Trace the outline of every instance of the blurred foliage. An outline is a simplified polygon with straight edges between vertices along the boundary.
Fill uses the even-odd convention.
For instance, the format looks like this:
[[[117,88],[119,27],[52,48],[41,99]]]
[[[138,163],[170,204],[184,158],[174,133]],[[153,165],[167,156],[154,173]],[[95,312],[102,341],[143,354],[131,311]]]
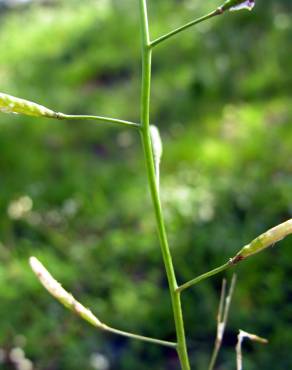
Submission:
[[[143,159],[138,134],[89,122],[57,122],[1,114],[0,119],[0,348],[1,369],[16,369],[11,358],[11,348],[22,348],[37,370],[121,370],[178,370],[176,355],[172,351],[98,332],[65,310],[44,291],[29,269],[27,259],[35,254],[67,288],[105,322],[122,329],[172,340],[175,334],[169,299],[146,181]],[[290,0],[259,0],[253,13],[243,11],[222,16],[176,37],[155,50],[153,66],[152,121],[160,127],[164,144],[161,179],[163,199],[169,237],[179,281],[183,282],[222,263],[258,234],[290,217],[292,213],[292,110],[291,17],[292,5]],[[0,3],[0,91],[36,101],[67,114],[92,113],[139,121],[140,59],[138,5],[136,0],[31,1],[9,8],[9,1]],[[292,319],[292,249],[289,237],[273,249],[254,257],[237,268],[238,281],[229,324],[217,369],[235,369],[234,348],[237,330],[241,328],[269,339],[268,347],[247,344],[245,348],[245,370],[264,369],[287,369],[291,367]],[[206,369],[215,333],[217,307],[222,275],[191,289],[183,295],[185,321],[193,369]],[[154,38],[221,4],[219,0],[149,0],[151,32]]]

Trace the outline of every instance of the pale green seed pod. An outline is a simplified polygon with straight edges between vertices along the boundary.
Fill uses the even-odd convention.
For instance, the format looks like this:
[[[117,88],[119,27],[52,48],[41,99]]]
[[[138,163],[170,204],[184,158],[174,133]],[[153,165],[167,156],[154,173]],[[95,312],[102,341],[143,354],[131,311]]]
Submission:
[[[262,251],[263,250],[273,245],[287,236],[292,233],[292,219],[291,219],[267,231],[259,236],[250,243],[242,248],[230,261],[233,265],[244,259]]]
[[[29,262],[32,269],[35,274],[41,283],[50,294],[66,307],[74,312],[88,322],[94,326],[103,329],[104,325],[100,321],[98,318],[96,318],[90,310],[86,308],[80,303],[69,293],[63,288],[59,282],[55,280],[52,276],[41,263],[38,259],[34,257],[30,257]]]
[[[15,97],[4,93],[0,93],[0,112],[7,113],[21,114],[30,116],[41,117],[57,118],[59,114],[43,106],[33,102]]]

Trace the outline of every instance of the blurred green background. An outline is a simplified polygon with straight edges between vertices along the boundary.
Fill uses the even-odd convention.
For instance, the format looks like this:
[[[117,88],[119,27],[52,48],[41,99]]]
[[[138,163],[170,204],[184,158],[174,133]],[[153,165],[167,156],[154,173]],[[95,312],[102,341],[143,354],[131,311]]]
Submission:
[[[97,331],[64,309],[47,294],[30,271],[27,261],[29,256],[36,255],[67,288],[105,322],[118,328],[173,341],[175,333],[165,277],[146,180],[145,170],[139,138],[134,131],[87,122],[62,122],[1,114],[0,119],[0,369],[41,370],[175,370],[179,368],[175,353],[171,350],[135,342]],[[292,43],[291,0],[257,0],[255,11],[227,14],[190,30],[165,43],[154,51],[151,120],[160,127],[164,145],[161,180],[163,202],[171,246],[179,282],[183,282],[224,262],[242,246],[263,231],[292,216],[292,103]],[[139,121],[140,59],[138,0],[48,0],[44,1],[0,1],[0,91],[39,102],[56,110],[72,114],[89,113]],[[237,268],[238,280],[229,322],[217,369],[235,370],[234,346],[239,328],[269,338],[269,346],[245,344],[244,349],[244,370],[290,369],[292,365],[292,258],[291,237],[273,248],[243,263]],[[216,330],[216,315],[222,275],[194,287],[184,293],[183,302],[192,369],[206,369]],[[218,0],[148,0],[152,38],[156,37],[220,5]]]

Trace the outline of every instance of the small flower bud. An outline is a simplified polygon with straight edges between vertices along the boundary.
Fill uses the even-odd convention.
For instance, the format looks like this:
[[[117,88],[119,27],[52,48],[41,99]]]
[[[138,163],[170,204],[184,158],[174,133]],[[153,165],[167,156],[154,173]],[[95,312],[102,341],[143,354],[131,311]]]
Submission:
[[[255,0],[227,0],[220,8],[222,12],[227,11],[227,10],[234,11],[244,9],[252,10],[255,5]]]
[[[21,114],[30,116],[41,117],[57,118],[57,113],[43,106],[30,101],[18,98],[4,93],[0,93],[0,112],[8,113]]]
[[[150,131],[152,147],[154,160],[156,176],[157,184],[159,188],[160,176],[160,163],[163,152],[163,146],[161,138],[159,131],[157,127],[153,125],[150,125]]]

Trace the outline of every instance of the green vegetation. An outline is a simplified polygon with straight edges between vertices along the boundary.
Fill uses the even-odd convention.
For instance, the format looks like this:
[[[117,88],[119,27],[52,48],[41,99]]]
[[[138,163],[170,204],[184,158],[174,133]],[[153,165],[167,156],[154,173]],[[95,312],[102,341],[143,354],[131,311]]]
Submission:
[[[177,369],[177,361],[172,350],[135,342],[96,331],[66,311],[42,290],[29,268],[28,256],[37,255],[63,284],[99,317],[112,326],[171,341],[174,337],[172,315],[150,199],[147,191],[143,158],[138,136],[133,130],[97,125],[93,122],[70,122],[0,115],[0,298],[0,346],[6,354],[13,347],[21,346],[38,370],[69,370],[103,368],[93,355],[97,353],[107,356],[112,370]],[[292,144],[291,67],[291,4],[289,0],[259,2],[251,16],[247,11],[216,18],[169,41],[154,51],[151,122],[160,127],[164,146],[161,174],[161,186],[171,247],[180,284],[221,264],[236,253],[238,249],[269,228],[291,217]],[[69,114],[97,114],[139,122],[140,56],[139,10],[135,0],[45,1],[43,5],[30,5],[0,12],[0,71],[1,91],[28,99]],[[289,279],[292,263],[291,237],[274,248],[244,262],[237,268],[238,282],[219,362],[227,369],[235,369],[234,348],[238,327],[269,339],[269,347],[250,347],[245,353],[244,370],[288,368],[291,361],[291,286]],[[194,368],[205,369],[209,360],[216,329],[216,314],[222,275],[191,288],[183,297],[187,335],[190,346],[191,362]],[[151,33],[154,38],[213,9],[221,3],[211,0],[200,2],[192,1],[156,0],[150,2]],[[8,363],[0,366],[11,369]]]

